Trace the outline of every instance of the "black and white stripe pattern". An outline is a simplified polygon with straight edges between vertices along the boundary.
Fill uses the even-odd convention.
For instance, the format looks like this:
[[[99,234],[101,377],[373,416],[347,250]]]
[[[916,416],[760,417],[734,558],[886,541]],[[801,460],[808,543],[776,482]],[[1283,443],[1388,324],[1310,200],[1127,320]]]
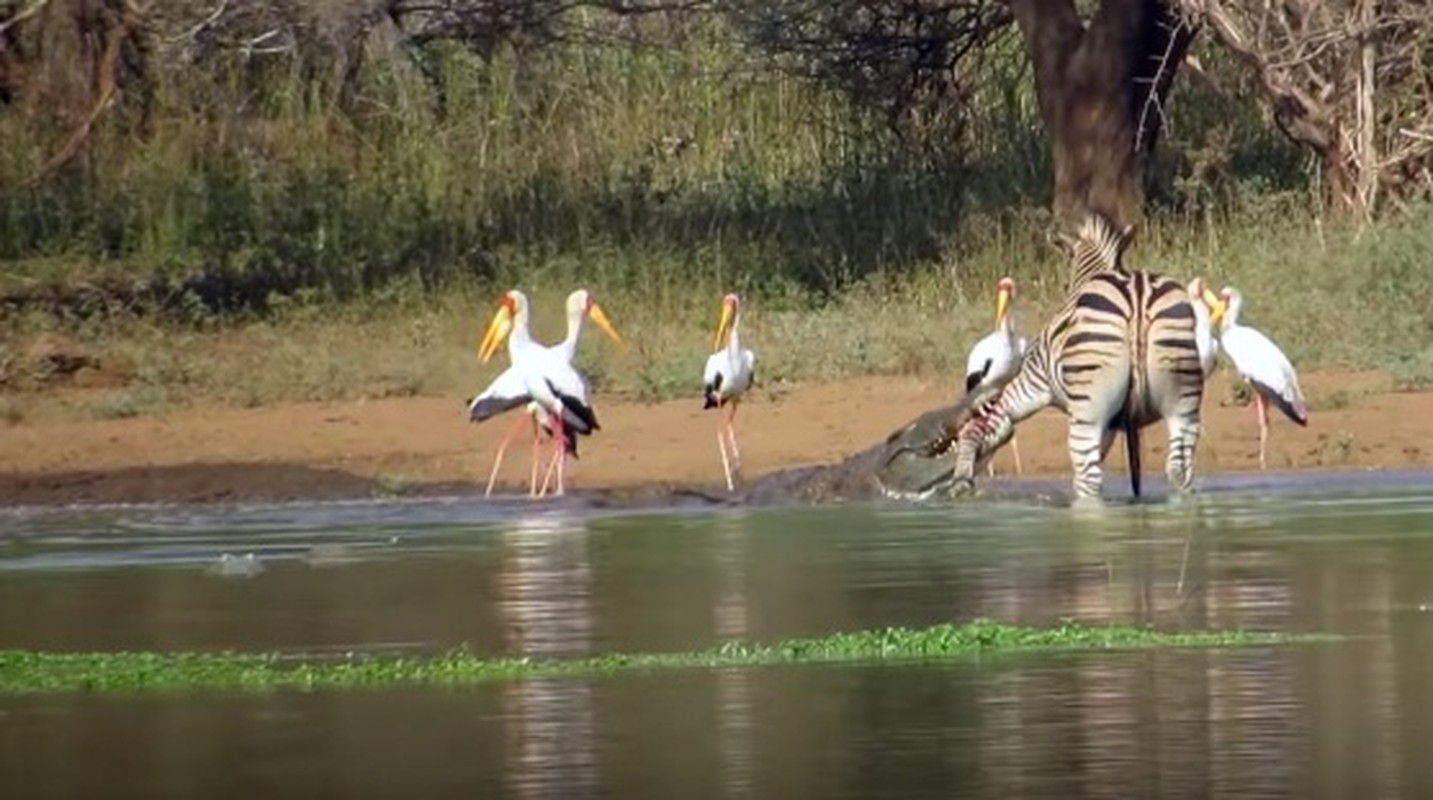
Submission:
[[[1074,491],[1078,497],[1099,497],[1102,481],[1102,463],[1118,430],[1126,433],[1134,494],[1139,495],[1139,429],[1163,418],[1168,423],[1170,442],[1166,468],[1171,484],[1182,492],[1192,483],[1193,453],[1200,432],[1199,414],[1203,383],[1195,337],[1195,315],[1184,287],[1174,279],[1142,271],[1125,270],[1121,262],[1129,231],[1117,232],[1107,220],[1092,213],[1077,236],[1069,240],[1075,290],[1026,351],[1020,372],[958,431],[948,431],[957,449],[956,480],[971,481],[978,465],[1011,437],[1014,424],[1053,404],[1069,416],[1069,447],[1074,473]]]

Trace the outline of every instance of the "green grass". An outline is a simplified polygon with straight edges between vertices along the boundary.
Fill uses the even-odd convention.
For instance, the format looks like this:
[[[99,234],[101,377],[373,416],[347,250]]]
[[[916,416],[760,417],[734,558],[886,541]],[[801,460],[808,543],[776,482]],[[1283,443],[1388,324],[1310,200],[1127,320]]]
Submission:
[[[1007,652],[1175,647],[1228,647],[1312,641],[1320,637],[1243,631],[1161,632],[1142,627],[1091,626],[1068,622],[1049,628],[1019,627],[981,620],[966,624],[945,624],[922,629],[892,628],[786,641],[768,645],[734,642],[697,652],[610,654],[578,659],[487,659],[462,650],[431,657],[352,656],[330,660],[297,658],[276,654],[119,652],[67,654],[0,650],[0,695],[45,692],[119,693],[170,690],[312,690],[401,685],[467,685],[499,681],[603,676],[676,669],[832,663],[938,660]]]
[[[585,340],[578,358],[599,392],[652,401],[695,394],[722,293],[738,284],[697,272],[687,253],[631,250],[603,251],[582,264],[557,257],[535,261],[510,283],[465,282],[435,293],[404,283],[351,301],[290,300],[265,316],[187,324],[137,315],[63,321],[39,313],[0,321],[0,363],[12,365],[0,379],[0,395],[13,418],[147,416],[195,405],[249,407],[278,403],[428,395],[462,400],[480,390],[505,364],[501,357],[487,367],[478,366],[475,346],[503,288],[518,286],[532,294],[537,337],[550,341],[562,336],[561,304],[567,290],[590,287],[630,343],[622,349],[594,332]],[[1201,274],[1214,285],[1234,284],[1246,293],[1246,321],[1269,333],[1302,371],[1321,367],[1383,370],[1400,389],[1421,389],[1433,384],[1433,274],[1420,267],[1433,252],[1433,209],[1411,219],[1379,224],[1356,238],[1351,231],[1320,229],[1309,219],[1290,213],[1226,218],[1209,228],[1178,220],[1155,219],[1130,253],[1130,263],[1187,278]],[[766,389],[860,375],[914,375],[956,386],[968,347],[991,327],[993,280],[1008,271],[1021,282],[1015,318],[1019,331],[1032,335],[1062,297],[1058,255],[1036,235],[1015,231],[980,248],[952,249],[919,266],[877,271],[825,297],[792,286],[751,288],[743,319],[743,340],[758,352],[761,385]],[[56,397],[34,390],[50,384],[26,377],[23,363],[28,341],[54,330],[70,335],[101,362],[124,365],[124,386]],[[612,274],[642,268],[658,276],[676,275],[691,266],[692,278],[633,284]]]

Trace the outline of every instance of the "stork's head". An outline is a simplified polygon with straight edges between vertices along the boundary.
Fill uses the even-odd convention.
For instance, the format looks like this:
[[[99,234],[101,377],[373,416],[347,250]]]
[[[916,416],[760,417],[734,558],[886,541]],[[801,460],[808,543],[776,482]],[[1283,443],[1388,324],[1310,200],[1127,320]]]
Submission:
[[[1219,329],[1224,324],[1232,324],[1236,321],[1242,305],[1242,295],[1234,288],[1226,286],[1219,293],[1215,300],[1216,304],[1211,315],[1211,325]]]
[[[568,296],[566,307],[569,318],[580,318],[585,315],[591,319],[605,333],[621,346],[626,344],[604,311],[587,289],[580,289],[573,292]]]
[[[996,305],[996,325],[1003,325],[1007,318],[1010,303],[1016,296],[1016,287],[1014,279],[1008,276],[1000,279],[996,285],[997,292]]]
[[[724,345],[727,337],[736,320],[739,311],[740,301],[738,295],[734,293],[728,293],[723,297],[719,324],[714,339],[714,349],[720,350]]]
[[[1206,281],[1201,277],[1194,277],[1187,286],[1186,290],[1192,302],[1201,302],[1213,312],[1220,304],[1220,299],[1209,287]]]
[[[479,356],[482,363],[487,363],[510,334],[518,319],[526,321],[528,308],[526,295],[515,289],[505,293],[491,321],[479,346]]]

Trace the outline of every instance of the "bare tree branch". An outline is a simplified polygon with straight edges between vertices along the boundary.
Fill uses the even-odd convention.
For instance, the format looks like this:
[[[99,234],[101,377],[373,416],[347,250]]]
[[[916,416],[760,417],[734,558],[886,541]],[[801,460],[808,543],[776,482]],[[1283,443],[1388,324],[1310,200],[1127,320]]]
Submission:
[[[98,93],[92,108],[58,151],[46,161],[29,183],[37,183],[74,160],[84,149],[89,140],[98,121],[111,106],[118,88],[117,73],[121,50],[126,40],[141,21],[139,10],[134,4],[126,2],[118,18],[112,25],[106,35],[97,77]]]
[[[0,34],[3,34],[13,27],[36,14],[40,11],[48,4],[49,0],[34,0],[30,5],[21,9],[14,15],[0,23]]]
[[[1427,43],[1433,39],[1433,5],[1422,0],[1178,0],[1189,16],[1207,24],[1222,44],[1249,69],[1281,130],[1291,139],[1312,149],[1321,160],[1329,204],[1359,219],[1368,221],[1383,198],[1402,207],[1401,197],[1433,192],[1428,176],[1432,154],[1414,137],[1410,143],[1401,131],[1433,135],[1433,74],[1426,63],[1431,53]]]
[[[165,42],[171,44],[192,39],[215,24],[223,15],[227,9],[229,0],[219,0],[213,12],[202,20],[184,32],[167,38]]]

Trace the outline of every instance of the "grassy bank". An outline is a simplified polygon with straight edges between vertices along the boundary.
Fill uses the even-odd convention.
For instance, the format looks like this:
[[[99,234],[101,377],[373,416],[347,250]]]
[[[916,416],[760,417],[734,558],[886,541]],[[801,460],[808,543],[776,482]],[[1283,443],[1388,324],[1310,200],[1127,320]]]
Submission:
[[[609,654],[577,659],[486,659],[461,650],[430,658],[392,657],[354,657],[335,660],[306,660],[272,654],[139,653],[135,652],[70,654],[0,651],[0,695],[46,692],[90,692],[105,693],[174,690],[314,690],[399,685],[467,685],[499,681],[591,677],[688,668],[717,668],[851,662],[889,662],[949,659],[1004,652],[1185,647],[1229,647],[1309,641],[1313,637],[1236,631],[1167,633],[1139,627],[1091,626],[1067,623],[1046,630],[978,621],[962,625],[942,625],[921,629],[892,628],[786,641],[769,645],[732,642],[710,650],[684,653]]]
[[[1019,326],[1032,333],[1059,297],[1063,268],[1046,239],[1049,171],[1030,86],[1015,41],[994,54],[968,102],[961,134],[938,147],[915,147],[841,92],[772,69],[712,17],[652,23],[632,47],[577,42],[520,55],[500,47],[485,59],[442,41],[366,67],[346,102],[290,54],[239,64],[233,55],[166,73],[144,124],[122,103],[96,128],[84,158],[39,182],[30,180],[71,124],[41,97],[0,108],[0,293],[16,297],[58,285],[67,302],[0,305],[0,418],[136,416],[210,403],[230,406],[415,394],[472,395],[496,372],[476,366],[475,343],[501,289],[519,285],[535,297],[539,337],[558,338],[561,296],[578,285],[593,289],[633,344],[624,351],[594,340],[580,356],[598,388],[653,400],[694,391],[721,293],[737,289],[749,298],[743,333],[760,354],[763,386],[864,374],[921,374],[956,383],[966,348],[991,325],[991,285],[1004,273],[1020,279]],[[1151,171],[1153,216],[1131,256],[1138,263],[1245,289],[1250,320],[1273,335],[1300,365],[1382,368],[1407,387],[1433,383],[1432,209],[1353,235],[1320,226],[1298,154],[1248,107],[1192,78],[1178,83],[1169,108],[1173,123]],[[176,280],[174,291],[129,298],[112,288],[155,276]],[[1205,52],[1211,74],[1220,75],[1220,57]]]
[[[464,281],[436,293],[400,283],[352,301],[287,299],[261,318],[186,323],[125,314],[69,320],[38,314],[8,319],[0,355],[5,413],[12,420],[41,416],[118,417],[162,413],[194,405],[257,406],[276,402],[416,395],[472,396],[503,364],[478,367],[475,344],[503,285]],[[1426,266],[1433,255],[1433,214],[1377,227],[1359,237],[1271,211],[1264,216],[1199,225],[1155,221],[1131,253],[1132,262],[1174,274],[1239,286],[1246,293],[1246,318],[1278,341],[1300,368],[1345,367],[1385,370],[1399,386],[1416,390],[1433,384],[1433,278]],[[1060,298],[1060,265],[1052,249],[1032,235],[1002,237],[969,255],[948,254],[920,267],[875,272],[829,296],[770,288],[750,291],[743,338],[760,353],[762,387],[777,392],[783,384],[865,374],[915,374],[956,384],[967,348],[992,325],[991,277],[1008,272],[1022,282],[1016,325],[1031,333]],[[592,289],[631,344],[623,350],[594,334],[578,357],[600,391],[653,400],[695,393],[721,293],[742,282],[698,275],[678,280],[687,253],[624,251],[600,252],[585,260],[554,258],[534,266],[531,279],[511,282],[533,294],[539,338],[560,338],[562,296],[577,285]],[[32,351],[48,334],[62,333],[94,360],[94,367],[60,379]],[[604,275],[603,259],[647,264],[654,274],[672,277],[636,286]],[[36,391],[56,385],[86,387],[60,393]]]

